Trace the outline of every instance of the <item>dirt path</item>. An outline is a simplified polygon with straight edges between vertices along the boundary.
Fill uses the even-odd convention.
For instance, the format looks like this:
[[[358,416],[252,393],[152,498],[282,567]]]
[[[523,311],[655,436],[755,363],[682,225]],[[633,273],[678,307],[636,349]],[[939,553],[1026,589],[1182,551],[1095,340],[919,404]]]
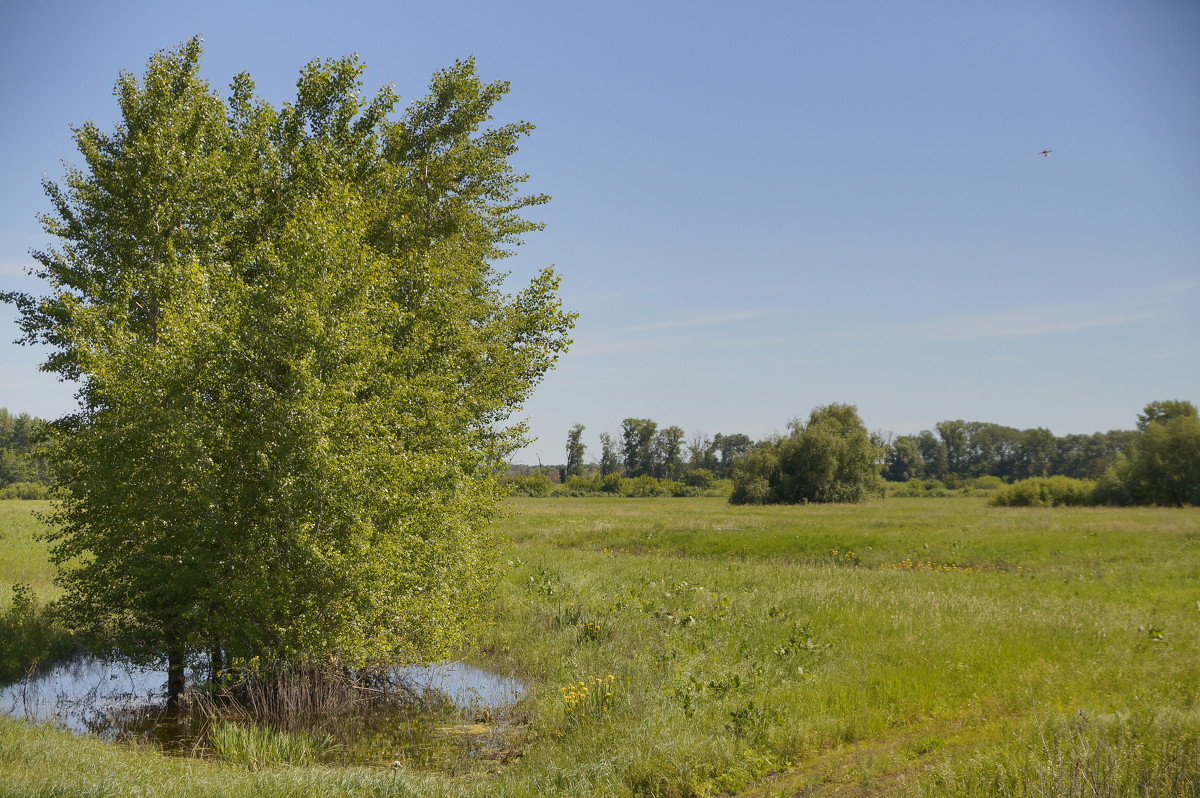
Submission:
[[[884,739],[851,744],[819,754],[793,770],[769,777],[747,790],[736,794],[733,798],[889,798],[917,790],[922,776],[930,767],[976,746],[986,735],[986,729],[996,721],[977,720],[925,726]]]

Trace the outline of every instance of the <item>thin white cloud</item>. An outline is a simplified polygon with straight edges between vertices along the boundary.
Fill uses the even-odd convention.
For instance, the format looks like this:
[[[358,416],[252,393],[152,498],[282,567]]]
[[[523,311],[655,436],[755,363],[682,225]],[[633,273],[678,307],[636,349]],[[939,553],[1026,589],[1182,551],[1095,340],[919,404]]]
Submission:
[[[622,328],[619,332],[640,332],[691,327],[704,326],[750,320],[768,315],[768,311],[759,309],[709,314],[689,317],[679,320],[658,322],[638,325]]]
[[[770,315],[768,310],[750,310],[694,315],[675,320],[647,323],[612,329],[606,331],[586,332],[577,328],[571,353],[573,357],[635,354],[643,356],[693,349],[698,345],[694,335],[675,331],[747,321]],[[710,341],[706,346],[714,346]]]
[[[1119,310],[1068,305],[1020,308],[986,314],[954,316],[909,324],[902,324],[879,332],[886,335],[922,340],[1016,338],[1061,333],[1124,324],[1156,317],[1162,315],[1160,311],[1138,310]]]

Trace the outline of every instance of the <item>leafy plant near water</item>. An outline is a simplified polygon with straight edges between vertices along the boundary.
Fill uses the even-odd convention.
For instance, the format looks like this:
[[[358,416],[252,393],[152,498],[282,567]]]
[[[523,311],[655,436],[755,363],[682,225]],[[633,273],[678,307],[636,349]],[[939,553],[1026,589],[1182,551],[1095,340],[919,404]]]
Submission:
[[[12,585],[8,606],[0,610],[0,685],[14,681],[29,672],[67,655],[75,646],[73,637],[57,615],[44,607],[30,586],[25,584]]]
[[[337,747],[331,734],[311,731],[303,732],[285,732],[261,725],[249,725],[235,722],[219,721],[212,726],[207,736],[214,754],[223,761],[246,767],[252,770],[281,765],[301,766],[314,764],[324,761]]]

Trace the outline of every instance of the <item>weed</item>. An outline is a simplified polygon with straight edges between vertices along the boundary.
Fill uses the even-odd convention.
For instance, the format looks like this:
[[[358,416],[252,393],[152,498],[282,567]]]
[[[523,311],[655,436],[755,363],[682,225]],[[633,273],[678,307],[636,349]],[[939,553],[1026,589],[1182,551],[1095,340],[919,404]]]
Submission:
[[[318,732],[284,732],[260,725],[250,725],[220,720],[210,728],[208,737],[213,753],[221,760],[253,770],[282,765],[301,766],[315,764],[326,759],[336,748],[332,735]]]

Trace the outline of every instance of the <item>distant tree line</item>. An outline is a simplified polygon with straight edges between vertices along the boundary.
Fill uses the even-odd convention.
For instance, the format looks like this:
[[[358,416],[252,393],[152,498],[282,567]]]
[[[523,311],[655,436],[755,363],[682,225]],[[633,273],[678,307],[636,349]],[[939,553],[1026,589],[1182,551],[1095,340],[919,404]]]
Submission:
[[[868,434],[883,480],[903,483],[914,479],[950,481],[991,476],[1010,482],[1037,476],[1062,476],[1097,480],[1125,448],[1135,432],[1126,430],[1056,436],[1046,428],[1019,429],[989,422],[949,420],[937,423],[932,430],[893,438],[878,432]],[[703,468],[719,480],[732,477],[734,463],[757,446],[747,434],[695,434],[689,439],[679,426],[661,427],[650,418],[624,418],[617,434],[601,433],[599,455],[588,461],[588,446],[583,442],[584,424],[576,424],[567,432],[565,465],[553,466],[552,482],[563,483],[571,476],[618,474],[630,478],[646,476],[679,481],[689,471]],[[773,448],[783,439],[797,435],[805,425],[793,420],[786,435],[769,438]],[[854,406],[835,403],[824,408],[824,419]],[[515,476],[537,470],[518,467]]]
[[[1138,418],[1137,430],[1130,435],[1127,445],[1097,480],[1056,476],[1027,478],[1002,487],[992,499],[992,503],[1002,506],[1115,505],[1200,506],[1200,414],[1190,402],[1171,400],[1150,403]]]
[[[895,438],[867,431],[854,406],[836,403],[814,409],[806,422],[792,420],[786,433],[755,442],[743,434],[694,435],[689,442],[679,426],[662,427],[650,419],[625,418],[618,435],[600,434],[600,456],[589,465],[582,424],[573,425],[567,435],[565,466],[539,469],[545,481],[521,486],[526,495],[584,495],[601,491],[619,495],[691,495],[687,489],[709,491],[707,479],[731,480],[731,501],[741,503],[857,502],[882,489],[882,481],[952,487],[995,479],[994,486],[1017,483],[1021,486],[1005,493],[999,503],[1200,504],[1200,420],[1195,405],[1178,399],[1149,403],[1138,417],[1137,429],[1057,436],[1046,428],[1018,429],[993,423],[953,420],[936,423],[934,429]],[[619,480],[643,480],[636,486]],[[532,474],[532,468],[509,477]],[[647,479],[665,481],[656,487]]]
[[[45,461],[33,454],[36,440],[46,421],[25,413],[14,415],[4,408],[0,408],[0,499],[27,498],[46,498],[50,479]]]
[[[720,434],[710,437],[703,433],[695,433],[689,441],[683,428],[674,425],[660,428],[654,420],[641,418],[627,418],[622,421],[620,430],[616,437],[607,432],[601,433],[599,457],[589,464],[587,460],[587,447],[582,441],[585,425],[575,424],[568,432],[566,446],[566,463],[559,470],[559,482],[564,483],[571,477],[597,474],[602,478],[614,474],[632,479],[644,476],[662,480],[681,481],[691,471],[703,470],[716,479],[726,478],[734,461],[749,451],[754,442],[744,434]]]
[[[1114,431],[1056,436],[1048,429],[1038,428],[1021,430],[993,423],[954,420],[936,423],[934,431],[924,430],[918,434],[895,437],[887,447],[883,475],[888,481],[903,482],[914,479],[954,480],[994,475],[1008,482],[1034,477],[1059,476],[1088,479],[1099,478],[1127,445],[1133,432]]]

